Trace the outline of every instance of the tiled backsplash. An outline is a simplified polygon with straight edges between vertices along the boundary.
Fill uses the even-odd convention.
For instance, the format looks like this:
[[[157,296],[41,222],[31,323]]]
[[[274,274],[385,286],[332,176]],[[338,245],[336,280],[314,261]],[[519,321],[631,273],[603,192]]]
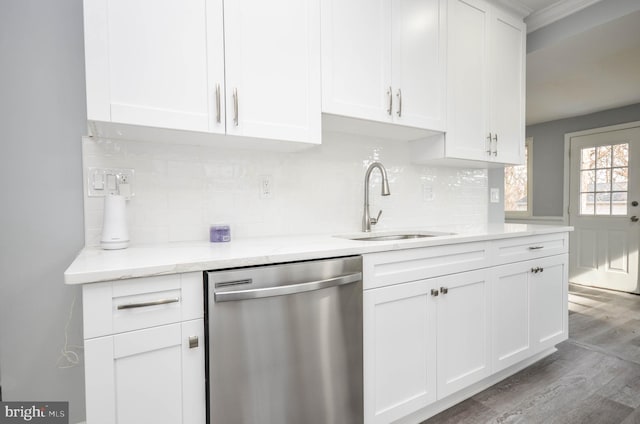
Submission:
[[[457,224],[483,224],[487,222],[487,171],[482,169],[436,168],[411,164],[408,143],[379,140],[344,134],[324,133],[322,145],[294,153],[284,153],[148,142],[83,139],[83,159],[86,182],[87,168],[135,168],[135,197],[128,201],[127,209],[130,237],[133,244],[158,242],[207,240],[209,224],[230,223],[233,237],[326,233],[330,234],[360,231],[363,208],[364,173],[369,163],[374,160],[380,160],[387,169],[391,193],[388,197],[380,197],[380,175],[377,170],[372,174],[371,195],[371,212],[374,217],[380,208],[384,211],[376,229]],[[103,198],[89,197],[85,194],[86,246],[99,245],[102,222]],[[260,182],[263,176],[271,176],[272,198],[260,198]]]

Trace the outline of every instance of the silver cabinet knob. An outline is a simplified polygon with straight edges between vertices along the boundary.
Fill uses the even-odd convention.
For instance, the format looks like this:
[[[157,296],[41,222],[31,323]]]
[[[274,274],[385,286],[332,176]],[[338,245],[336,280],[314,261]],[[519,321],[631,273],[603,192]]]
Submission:
[[[198,336],[190,336],[188,340],[189,342],[189,348],[192,349],[197,348],[199,345],[199,340]]]
[[[440,292],[443,294],[447,294],[448,292],[448,288],[444,287],[440,287]]]
[[[439,291],[436,289],[431,289],[431,295],[435,297],[437,297],[439,295]]]
[[[631,222],[638,222],[640,218],[637,217],[637,216],[633,216],[630,218]]]

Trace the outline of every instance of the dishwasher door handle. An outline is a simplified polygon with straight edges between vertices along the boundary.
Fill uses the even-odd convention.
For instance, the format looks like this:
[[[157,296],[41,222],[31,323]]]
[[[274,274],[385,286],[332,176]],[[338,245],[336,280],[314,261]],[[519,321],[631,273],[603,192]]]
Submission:
[[[233,291],[214,293],[215,302],[235,301],[287,295],[306,292],[328,288],[357,282],[362,280],[362,272],[336,277],[323,280],[304,283],[274,287]]]

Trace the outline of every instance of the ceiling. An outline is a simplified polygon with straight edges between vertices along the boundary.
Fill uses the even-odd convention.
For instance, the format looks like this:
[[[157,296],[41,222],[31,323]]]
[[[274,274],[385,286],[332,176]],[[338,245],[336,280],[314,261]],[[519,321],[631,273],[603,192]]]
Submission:
[[[528,125],[592,113],[617,107],[640,103],[640,0],[637,5],[628,6],[631,2],[610,0],[508,0],[517,4],[525,14],[529,32],[527,62],[527,89],[526,120]],[[625,3],[623,7],[616,6]]]

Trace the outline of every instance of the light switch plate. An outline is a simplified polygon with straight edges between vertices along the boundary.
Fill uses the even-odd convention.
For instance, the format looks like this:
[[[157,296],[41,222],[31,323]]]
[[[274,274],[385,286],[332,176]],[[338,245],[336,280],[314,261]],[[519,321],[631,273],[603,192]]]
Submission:
[[[122,194],[128,199],[134,196],[133,186],[135,173],[134,169],[118,168],[89,168],[87,171],[87,188],[89,197],[102,197],[108,194]],[[120,191],[121,185],[124,190]]]
[[[499,203],[500,201],[500,189],[498,188],[491,188],[490,191],[490,202],[493,203]]]

